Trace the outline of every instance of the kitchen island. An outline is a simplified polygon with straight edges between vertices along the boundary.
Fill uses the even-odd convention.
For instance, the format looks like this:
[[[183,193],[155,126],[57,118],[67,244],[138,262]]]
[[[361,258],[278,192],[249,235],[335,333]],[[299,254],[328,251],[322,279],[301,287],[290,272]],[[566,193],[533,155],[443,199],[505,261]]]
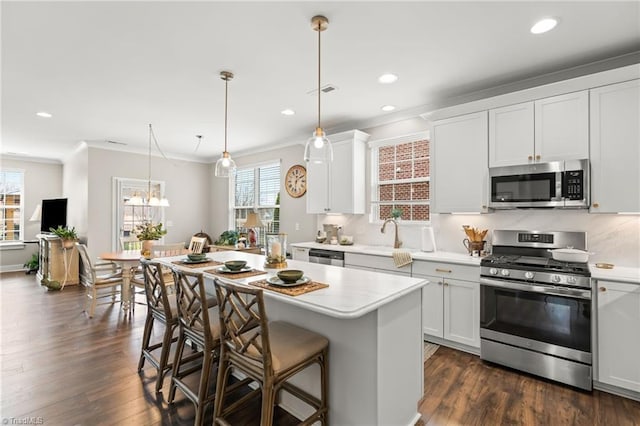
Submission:
[[[324,335],[329,339],[329,425],[414,425],[420,416],[416,407],[423,394],[423,349],[421,323],[422,300],[421,289],[428,281],[422,279],[288,260],[288,269],[302,269],[308,277],[329,287],[294,297],[266,290],[264,294],[269,320],[284,320]],[[237,280],[223,279],[243,285],[273,275],[278,271],[263,268],[264,256],[234,252],[208,253],[209,258],[219,261],[242,259],[255,269],[266,270],[267,274]],[[293,382],[319,396],[319,371],[314,366],[294,377]],[[283,392],[280,405],[296,417],[301,418],[309,414],[308,408]],[[159,259],[168,265],[177,266],[171,262],[183,257]],[[205,273],[209,285],[217,275]],[[213,269],[209,266],[199,270]]]

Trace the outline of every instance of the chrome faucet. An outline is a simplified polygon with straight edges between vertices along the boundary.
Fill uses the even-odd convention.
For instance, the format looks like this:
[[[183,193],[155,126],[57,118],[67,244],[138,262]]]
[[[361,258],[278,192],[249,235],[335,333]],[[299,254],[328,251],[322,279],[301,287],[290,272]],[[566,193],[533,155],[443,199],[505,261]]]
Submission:
[[[381,233],[385,233],[385,227],[388,222],[391,222],[395,224],[394,248],[400,248],[402,244],[398,237],[398,223],[393,219],[386,219],[381,228]]]

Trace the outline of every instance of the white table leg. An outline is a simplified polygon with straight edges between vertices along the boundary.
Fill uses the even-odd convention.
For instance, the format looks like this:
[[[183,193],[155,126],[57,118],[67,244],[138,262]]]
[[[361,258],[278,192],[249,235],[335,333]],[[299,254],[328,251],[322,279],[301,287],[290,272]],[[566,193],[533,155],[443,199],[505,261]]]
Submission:
[[[130,289],[131,271],[131,267],[125,262],[122,266],[122,286],[121,290],[122,308],[126,313],[130,312],[131,304],[130,297]]]

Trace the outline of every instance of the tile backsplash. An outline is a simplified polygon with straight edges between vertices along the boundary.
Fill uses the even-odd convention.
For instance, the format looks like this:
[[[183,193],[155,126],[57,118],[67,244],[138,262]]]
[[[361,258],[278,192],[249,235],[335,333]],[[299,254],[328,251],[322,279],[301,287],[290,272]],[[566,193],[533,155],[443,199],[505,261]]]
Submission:
[[[437,249],[441,251],[467,253],[462,241],[465,237],[462,225],[489,229],[487,247],[491,247],[491,231],[498,229],[513,229],[547,231],[587,231],[588,250],[593,252],[589,262],[606,262],[627,267],[640,267],[640,215],[590,214],[586,211],[564,210],[509,210],[480,215],[467,215],[433,214],[431,225],[434,230]],[[380,233],[380,224],[370,224],[368,215],[318,215],[318,230],[325,223],[337,224],[342,227],[342,234],[354,236],[354,243],[391,246],[393,242],[393,226],[387,226],[385,234]],[[420,249],[420,226],[404,224],[400,220],[399,237],[403,243],[402,247]]]

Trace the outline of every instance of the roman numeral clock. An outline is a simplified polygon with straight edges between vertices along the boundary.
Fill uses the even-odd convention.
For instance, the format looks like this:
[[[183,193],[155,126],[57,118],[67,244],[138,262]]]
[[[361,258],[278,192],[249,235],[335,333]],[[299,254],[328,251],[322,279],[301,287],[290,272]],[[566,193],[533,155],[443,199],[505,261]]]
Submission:
[[[307,172],[305,167],[301,165],[293,165],[287,172],[285,178],[285,187],[287,192],[290,196],[294,198],[298,198],[302,196],[306,193],[307,187]]]

